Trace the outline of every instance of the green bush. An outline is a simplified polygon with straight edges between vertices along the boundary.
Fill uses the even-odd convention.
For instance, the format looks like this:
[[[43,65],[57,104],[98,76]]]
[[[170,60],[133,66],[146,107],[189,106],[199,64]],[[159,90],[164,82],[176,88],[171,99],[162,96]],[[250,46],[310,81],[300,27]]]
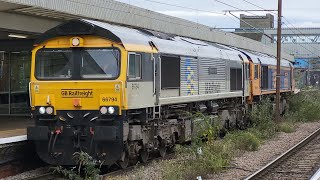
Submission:
[[[231,133],[229,134],[225,137],[227,141],[229,141],[233,143],[235,148],[240,149],[238,150],[254,151],[258,150],[258,149],[260,145],[260,141],[258,137],[254,134],[253,133],[244,131],[245,132],[241,132]]]
[[[233,151],[232,144],[229,142],[217,140],[219,136],[219,132],[222,127],[222,124],[219,118],[213,118],[213,116],[209,116],[199,113],[195,113],[197,114],[192,115],[192,119],[195,120],[194,129],[194,134],[192,140],[192,144],[188,146],[175,145],[175,154],[176,156],[175,160],[162,161],[160,165],[161,167],[161,178],[171,180],[180,179],[196,179],[197,176],[204,176],[207,174],[220,171],[228,165],[233,155]],[[201,149],[201,153],[199,153],[199,148]]]
[[[263,99],[260,104],[255,105],[251,112],[249,113],[249,117],[252,123],[252,128],[256,129],[257,130],[251,130],[256,132],[254,134],[258,137],[262,139],[267,139],[273,137],[276,133],[276,125],[274,121],[273,120],[273,106],[270,100],[268,99]]]
[[[306,92],[302,92],[298,94],[290,96],[289,99],[289,112],[287,112],[286,116],[286,120],[288,120],[294,122],[306,122],[318,120],[320,119],[320,91],[308,91]]]
[[[99,176],[100,170],[97,166],[97,161],[93,159],[90,155],[86,153],[81,151],[82,152],[77,152],[73,154],[73,158],[75,159],[78,164],[78,166],[76,166],[70,169],[65,168],[60,166],[53,168],[53,173],[58,173],[71,180],[95,180],[99,179]]]
[[[289,121],[287,121],[280,123],[278,126],[278,131],[287,133],[291,133],[294,132],[295,128],[295,126],[293,122]]]
[[[258,104],[254,105],[252,110],[249,114],[249,117],[252,122],[253,126],[259,126],[265,124],[266,124],[271,121],[272,121],[273,117],[272,108],[272,104],[270,100],[271,99],[264,99]]]
[[[202,146],[197,146],[185,147],[179,146],[177,153],[177,157],[175,161],[163,161],[161,165],[161,172],[163,179],[173,180],[178,179],[196,179],[197,176],[204,176],[210,173],[218,172],[228,166],[230,161],[233,156],[233,151],[232,144],[228,142],[222,141],[213,141],[215,142],[210,142],[202,144]],[[198,154],[198,148],[201,148],[201,154]]]
[[[222,124],[220,119],[218,118],[213,118],[213,116],[210,116],[199,113],[196,113],[196,114],[192,116],[192,118],[194,121],[194,125],[192,143],[197,144],[201,144],[205,141],[209,141],[210,142],[214,140],[218,137],[219,137],[219,133],[222,128]]]

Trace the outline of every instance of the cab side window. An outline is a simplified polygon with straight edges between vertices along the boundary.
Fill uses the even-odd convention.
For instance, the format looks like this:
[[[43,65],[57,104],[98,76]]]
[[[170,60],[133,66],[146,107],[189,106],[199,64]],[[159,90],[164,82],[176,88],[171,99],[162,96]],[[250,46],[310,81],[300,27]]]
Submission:
[[[255,65],[254,68],[254,79],[258,79],[259,72],[259,68],[258,65]]]
[[[141,79],[141,70],[142,68],[141,63],[142,65],[141,60],[141,54],[130,53],[129,56],[128,64],[129,66],[128,75],[129,79]]]

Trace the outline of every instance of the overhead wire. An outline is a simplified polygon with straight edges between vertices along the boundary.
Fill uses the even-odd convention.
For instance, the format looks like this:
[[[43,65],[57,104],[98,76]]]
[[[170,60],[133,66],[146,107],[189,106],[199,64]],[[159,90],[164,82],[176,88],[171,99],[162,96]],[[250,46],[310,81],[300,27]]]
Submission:
[[[301,38],[300,34],[301,36],[302,34],[304,37],[305,33],[304,35],[299,28],[297,28],[291,23],[287,20],[287,17],[286,19],[283,15],[282,17],[286,22],[292,26],[292,28],[290,28],[287,24],[285,24],[288,29],[299,38],[302,40],[304,38]],[[293,28],[295,30],[299,32],[300,35],[298,35],[299,34],[297,34],[291,29]],[[317,51],[318,51],[318,49],[312,46],[309,46],[312,48]],[[317,57],[319,57],[320,58],[318,54]]]
[[[204,12],[218,14],[223,15],[223,13],[222,12],[210,11],[202,9],[198,9],[185,6],[183,6],[175,4],[161,2],[153,0],[142,0],[145,1],[155,3],[169,6],[176,7],[184,9],[192,10],[202,12]]]
[[[261,33],[273,41],[275,41],[275,39],[262,31],[255,27],[251,24],[240,18],[236,16],[230,12],[228,13],[237,19],[243,22],[251,27],[257,31]],[[290,51],[290,50],[284,47],[281,47],[284,49],[288,51],[289,53]],[[244,30],[247,31],[248,33],[248,30]],[[230,18],[232,19],[231,16]],[[252,32],[251,30],[250,32]]]
[[[74,0],[66,0],[66,1],[83,4],[84,5],[88,5],[94,7],[116,11],[134,15],[147,18],[165,22],[179,25],[187,27],[197,28],[199,31],[199,24],[196,25],[198,26],[192,26],[184,24],[174,22],[170,21],[165,21],[167,20],[152,17],[145,15],[135,13],[128,11],[114,9],[110,7],[103,6],[99,6],[94,4],[89,3],[81,2]],[[146,1],[157,3],[160,3],[164,5],[173,6],[177,7],[178,6],[181,8],[185,8],[191,10],[191,9],[197,11],[203,12],[207,12],[219,14],[218,12],[202,10],[197,9],[184,6],[177,5],[166,3],[159,2],[154,0],[143,0]],[[245,10],[243,10],[234,6],[228,4],[220,1],[221,0],[212,0],[217,2],[233,8],[250,13],[249,11]],[[221,13],[221,14],[226,15],[225,13]],[[251,13],[251,14],[256,15],[256,14]],[[248,40],[243,39],[246,41]],[[205,27],[205,25],[202,26]],[[202,25],[201,23],[200,25]]]
[[[291,25],[293,29],[297,30],[299,33],[300,34],[304,36],[305,34],[301,32],[301,30],[293,25],[290,21],[289,23],[289,20],[283,16],[283,18],[287,23]],[[300,37],[299,35],[298,37]],[[318,50],[317,48],[316,50]]]
[[[314,55],[316,56],[314,57],[320,58],[320,56],[316,54],[306,47],[299,43],[295,42],[293,42],[293,43],[298,45],[305,49],[306,50],[310,53]],[[302,39],[299,35],[295,34],[293,30],[292,31],[292,27],[291,29],[287,24],[284,24],[290,31],[296,35],[301,39]],[[318,51],[317,49],[311,46],[309,47],[311,47]]]
[[[165,5],[176,7],[192,10],[203,12],[207,12],[219,14],[221,13],[213,12],[214,11],[201,10],[184,6],[177,5],[173,4],[166,3],[153,0],[143,0],[146,1],[160,4]],[[212,0],[214,1],[227,6],[231,7],[235,9],[249,13],[253,15],[258,16],[258,15],[251,12],[237,7],[226,3],[219,0]],[[274,38],[264,33],[245,21],[242,20],[231,13],[229,12],[231,15],[235,17],[241,21],[242,21],[256,30],[260,32],[264,35],[272,40],[274,40]],[[224,13],[223,15],[224,15],[232,19],[232,18],[228,16]],[[286,49],[286,50],[290,51],[287,49]]]
[[[291,30],[292,28],[298,31],[301,35],[304,35],[299,28],[297,28],[290,22],[289,21],[285,16],[282,16],[282,17],[286,22],[292,26],[292,27],[291,29],[290,27],[286,25],[288,29],[289,29],[296,35],[298,34],[295,33],[294,33],[295,32]],[[259,8],[263,10],[267,10],[266,9],[249,1],[247,0],[241,0],[243,1],[254,6]],[[270,12],[273,13],[271,14],[278,15],[278,14],[274,12]],[[301,39],[302,39],[299,35],[297,36]],[[317,50],[317,49],[313,47],[313,48]]]
[[[175,24],[187,27],[196,28],[200,29],[199,28],[199,26],[192,26],[184,24],[174,22],[165,20],[163,19],[156,18],[141,14],[134,13],[129,11],[120,10],[112,8],[113,7],[100,6],[93,4],[89,3],[90,1],[85,2],[81,2],[74,0],[65,0],[70,2],[79,3],[85,5],[91,6],[93,7],[105,9],[113,11],[121,12],[134,15],[147,18],[150,19],[152,19],[164,22]],[[201,24],[199,25],[202,25],[204,27],[206,26]],[[225,15],[224,13],[221,14]],[[151,0],[147,0],[150,1],[151,1]],[[200,11],[202,10],[197,10]],[[167,2],[166,4],[168,4]],[[153,1],[155,0],[152,0]]]
[[[257,31],[261,33],[273,41],[275,41],[275,39],[262,31],[250,24],[251,23],[245,22],[246,24],[252,27]],[[239,20],[241,20],[241,19],[234,15],[230,13],[231,15]],[[283,49],[288,51],[289,52],[291,51],[287,48],[283,47],[282,46]],[[251,32],[252,34],[252,31],[248,31],[248,29],[241,29],[247,32]],[[231,16],[230,18],[232,19]],[[243,19],[242,21],[244,21]]]
[[[225,15],[224,13],[220,12],[212,11],[201,9],[193,8],[185,6],[181,6],[181,5],[174,4],[163,2],[158,1],[154,0],[144,0],[142,1],[152,2],[150,3],[155,3],[168,6],[181,8],[184,9],[195,11],[197,15],[196,16],[196,21],[197,25],[201,24],[199,22],[198,13],[201,12],[210,13],[214,14]],[[198,27],[197,30],[199,30]]]
[[[172,22],[174,21],[169,21],[162,19],[156,18],[149,16],[135,13],[128,11],[121,10],[115,9],[111,7],[100,6],[89,3],[81,2],[74,0],[65,0],[67,1],[81,4],[86,5],[93,7],[105,9],[109,10],[114,11],[125,13],[138,16],[150,19],[152,19],[164,22],[175,24],[187,27],[195,28],[199,28],[199,26],[192,26],[180,23]]]
[[[256,7],[265,11],[269,11],[268,10],[262,7],[251,2],[247,0],[241,0],[251,5]],[[275,15],[277,15],[277,13],[271,11],[269,12]]]
[[[235,6],[228,4],[219,0],[211,0],[217,2],[226,6],[233,8],[237,10],[246,12],[253,15],[258,16],[257,14],[251,12],[244,9],[239,8]]]
[[[239,18],[230,12],[229,13],[229,14],[236,18],[242,22],[243,22],[257,31],[261,33],[272,40],[274,39],[270,36],[266,34],[262,31],[258,29],[249,23],[244,20],[240,18]]]
[[[316,55],[314,56],[320,58],[320,56],[311,51],[311,50],[306,48],[306,47],[301,44],[294,42],[293,43],[298,45],[302,47],[310,53],[314,55]],[[241,0],[243,1],[254,6],[259,8],[263,10],[267,10],[266,9],[249,1],[247,0]],[[283,16],[281,17],[290,24],[291,24],[291,25],[293,28],[294,29],[298,31],[301,35],[304,35],[301,31],[292,24]],[[283,24],[295,35],[297,35],[301,40],[302,38],[292,30],[292,27],[291,29],[287,24]],[[278,14],[274,12],[270,12],[273,14],[278,15]],[[309,46],[316,50],[319,50],[315,48],[315,47]]]
[[[244,20],[241,19],[236,16],[229,11],[229,14],[232,16],[245,23],[256,30],[264,35],[273,41],[274,41],[274,38],[261,31],[257,28],[252,25]],[[218,0],[212,0],[228,6],[231,7],[232,7],[238,10],[247,12],[249,11],[243,10],[241,9],[228,4],[220,1]],[[282,47],[284,49],[288,51],[289,53],[290,51],[290,50],[286,48]],[[228,17],[236,22],[238,22],[228,16],[226,17]],[[252,14],[254,13],[248,12]],[[253,14],[257,16],[259,15]]]

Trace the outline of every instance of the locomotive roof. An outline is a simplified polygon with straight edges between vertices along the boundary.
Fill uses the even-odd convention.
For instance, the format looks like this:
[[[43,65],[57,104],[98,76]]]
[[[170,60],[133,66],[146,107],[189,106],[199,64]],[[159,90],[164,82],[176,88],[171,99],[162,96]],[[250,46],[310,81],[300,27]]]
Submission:
[[[290,61],[283,59],[281,61],[281,66],[288,67],[293,67],[292,63]]]
[[[249,52],[241,51],[242,53],[249,57],[250,57],[251,61],[255,64],[259,64],[260,62],[259,57],[260,59],[260,57],[254,54]]]
[[[248,53],[243,50],[232,48],[216,43],[210,42],[206,42],[189,38],[172,35],[154,31],[142,29],[138,29],[110,24],[105,22],[83,19],[69,21],[49,30],[42,35],[36,42],[38,44],[50,39],[58,36],[75,35],[97,35],[111,40],[115,42],[123,44],[124,48],[129,51],[140,51],[153,52],[155,47],[160,53],[207,58],[218,58],[229,59],[235,61],[241,61],[239,57],[240,51],[247,53],[256,64],[258,56],[262,64],[276,65],[276,59],[260,53]],[[281,64],[289,66],[290,62],[286,61]],[[247,56],[243,60],[248,61]]]

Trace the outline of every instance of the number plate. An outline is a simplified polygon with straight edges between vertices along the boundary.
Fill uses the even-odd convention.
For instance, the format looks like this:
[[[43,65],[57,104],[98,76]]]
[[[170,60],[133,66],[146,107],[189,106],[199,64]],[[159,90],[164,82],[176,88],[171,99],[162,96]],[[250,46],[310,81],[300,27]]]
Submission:
[[[116,97],[107,97],[103,96],[101,99],[102,102],[105,103],[112,102],[110,103],[114,102],[118,102],[118,98]]]

